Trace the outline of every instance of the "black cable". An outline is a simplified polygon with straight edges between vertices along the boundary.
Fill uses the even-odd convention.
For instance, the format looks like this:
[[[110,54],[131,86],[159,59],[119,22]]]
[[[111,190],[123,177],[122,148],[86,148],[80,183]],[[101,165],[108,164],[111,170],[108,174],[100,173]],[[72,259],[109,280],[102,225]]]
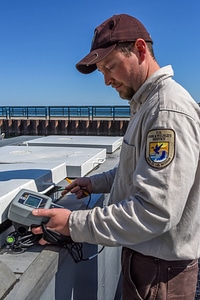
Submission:
[[[81,243],[77,243],[71,242],[73,243],[64,245],[64,248],[67,249],[68,252],[71,256],[75,263],[78,263],[82,261],[83,259],[83,250],[82,252],[83,244]]]
[[[76,263],[83,261],[91,260],[97,256],[103,251],[104,247],[104,246],[96,253],[86,258],[83,257],[83,243],[79,243],[75,242],[69,237],[58,234],[58,233],[51,230],[45,228],[44,224],[42,224],[43,232],[45,232],[45,234],[41,235],[36,235],[31,232],[32,231],[27,231],[25,234],[21,235],[16,231],[14,231],[8,235],[7,239],[6,240],[7,247],[15,252],[18,251],[20,252],[34,245],[42,237],[48,242],[49,242],[53,245],[64,247],[67,250],[74,261]]]
[[[6,239],[6,243],[7,247],[8,247],[13,250],[18,249],[22,249],[30,247],[34,245],[36,241],[38,241],[41,237],[41,235],[36,235],[31,232],[32,231],[27,231],[26,233],[22,235],[17,232],[18,231],[14,231],[10,233]]]
[[[63,247],[66,248],[73,259],[75,263],[78,263],[82,261],[87,261],[92,259],[99,255],[103,250],[104,248],[104,246],[96,253],[95,254],[90,256],[91,257],[84,258],[83,255],[83,244],[81,243],[77,243],[73,242],[70,244],[68,244]]]
[[[85,261],[90,260],[96,257],[97,256],[103,251],[104,247],[103,245],[102,247],[98,252],[91,256],[87,258],[82,258],[82,261]]]
[[[91,256],[87,258],[84,258],[83,255],[83,245],[82,243],[78,243],[73,241],[70,236],[65,236],[55,231],[48,228],[46,228],[45,223],[42,223],[41,226],[42,226],[43,234],[43,239],[52,244],[55,245],[63,247],[68,250],[69,253],[75,262],[76,263],[83,261],[89,260],[97,256],[104,248],[103,246],[100,251]]]

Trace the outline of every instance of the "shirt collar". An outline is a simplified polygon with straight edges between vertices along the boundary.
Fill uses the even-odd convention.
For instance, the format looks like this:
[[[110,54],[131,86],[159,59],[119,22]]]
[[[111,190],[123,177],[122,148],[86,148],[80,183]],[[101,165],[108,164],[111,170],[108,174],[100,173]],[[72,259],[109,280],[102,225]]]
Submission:
[[[174,73],[172,68],[171,65],[169,65],[164,67],[163,67],[158,70],[154,73],[148,78],[134,95],[132,99],[129,101],[131,108],[131,112],[136,112],[144,101],[145,101],[150,93],[157,84],[162,80],[169,77],[173,77]]]

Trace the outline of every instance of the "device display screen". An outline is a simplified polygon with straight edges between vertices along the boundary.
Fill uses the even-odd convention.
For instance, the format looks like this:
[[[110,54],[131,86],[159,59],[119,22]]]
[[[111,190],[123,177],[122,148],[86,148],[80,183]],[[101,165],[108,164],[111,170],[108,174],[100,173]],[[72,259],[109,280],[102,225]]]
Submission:
[[[42,200],[41,198],[31,195],[30,194],[24,203],[26,205],[34,208],[38,208],[39,207]]]

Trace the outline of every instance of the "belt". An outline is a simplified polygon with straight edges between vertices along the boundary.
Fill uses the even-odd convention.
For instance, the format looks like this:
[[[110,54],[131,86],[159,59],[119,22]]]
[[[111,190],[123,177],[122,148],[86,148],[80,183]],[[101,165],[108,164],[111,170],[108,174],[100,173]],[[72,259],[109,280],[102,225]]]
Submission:
[[[138,252],[129,248],[123,247],[123,249],[127,254],[127,255],[132,253],[135,256],[139,258],[142,258],[145,262],[145,260],[150,262],[151,261],[155,263],[156,261],[163,265],[183,266],[183,264],[186,265],[192,264],[199,260],[198,259],[188,260],[166,260],[159,258],[151,256],[148,256]]]

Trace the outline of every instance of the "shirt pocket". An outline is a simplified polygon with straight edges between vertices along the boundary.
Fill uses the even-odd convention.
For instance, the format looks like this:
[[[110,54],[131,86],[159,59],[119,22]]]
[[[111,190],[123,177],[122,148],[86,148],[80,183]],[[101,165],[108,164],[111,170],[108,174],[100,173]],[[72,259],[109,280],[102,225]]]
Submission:
[[[120,161],[118,169],[119,172],[118,173],[121,178],[122,182],[126,182],[128,184],[132,184],[133,182],[133,174],[135,170],[136,164],[136,156],[135,158],[136,153],[136,149],[134,145],[127,144],[125,141],[123,141],[120,158]]]

